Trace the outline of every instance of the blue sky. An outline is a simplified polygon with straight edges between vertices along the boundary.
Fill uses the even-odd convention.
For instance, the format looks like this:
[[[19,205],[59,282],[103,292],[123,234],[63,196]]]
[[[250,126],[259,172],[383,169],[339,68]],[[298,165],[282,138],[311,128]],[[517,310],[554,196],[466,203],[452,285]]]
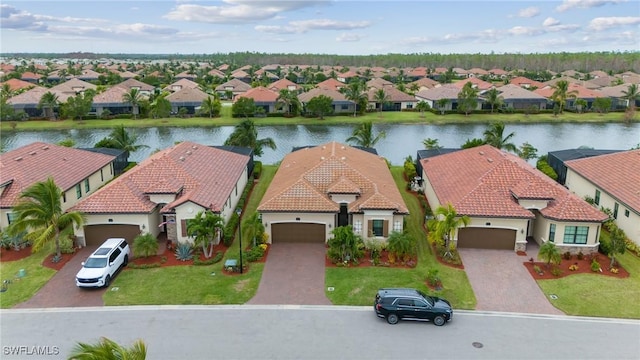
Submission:
[[[599,51],[640,51],[640,2],[636,0],[486,1],[358,1],[294,0],[154,1],[4,1],[0,6],[0,52],[76,52],[171,54],[203,54],[247,51],[273,53],[300,53],[358,55],[397,53],[529,53]]]

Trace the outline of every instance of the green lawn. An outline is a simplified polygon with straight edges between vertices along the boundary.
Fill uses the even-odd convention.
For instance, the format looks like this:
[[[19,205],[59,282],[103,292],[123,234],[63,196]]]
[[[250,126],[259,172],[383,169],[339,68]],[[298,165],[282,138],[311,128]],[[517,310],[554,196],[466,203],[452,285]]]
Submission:
[[[242,304],[251,299],[256,293],[263,271],[264,263],[250,263],[248,271],[241,275],[224,275],[222,269],[225,258],[238,258],[239,250],[238,240],[234,242],[227,251],[223,260],[217,264],[205,266],[180,266],[145,269],[127,269],[120,274],[111,285],[119,290],[106,292],[103,298],[105,305],[137,305],[194,304]],[[256,184],[245,209],[243,220],[253,213],[275,174],[277,167],[273,166],[263,166],[262,176]]]
[[[402,124],[417,124],[421,123],[436,124],[463,123],[488,123],[498,120],[508,123],[522,123],[577,122],[581,123],[608,122],[624,122],[624,113],[597,114],[591,113],[580,114],[572,113],[565,113],[556,117],[552,114],[537,114],[533,115],[517,114],[496,114],[485,113],[466,116],[462,114],[450,114],[442,115],[430,113],[421,114],[417,112],[383,112],[381,115],[377,113],[369,113],[355,117],[351,115],[329,116],[324,119],[297,117],[290,118],[280,117],[255,118],[257,124],[268,126],[287,125],[333,125],[356,124],[366,121],[377,123]],[[231,107],[223,107],[221,116],[217,118],[196,117],[188,118],[134,119],[90,120],[71,120],[47,121],[49,120],[9,122],[4,121],[0,123],[0,131],[18,130],[31,131],[58,129],[86,129],[109,128],[121,124],[128,128],[139,127],[161,127],[165,126],[178,127],[189,127],[235,125],[240,122],[243,118],[231,118]],[[634,120],[638,120],[638,114]]]
[[[9,262],[0,262],[0,282],[7,280],[12,281],[7,287],[7,292],[0,292],[0,308],[10,308],[31,298],[56,272],[55,270],[42,266],[42,262],[50,252],[44,249],[36,253],[31,255],[23,259]],[[21,268],[25,270],[26,276],[18,278],[18,274]],[[12,251],[3,249],[2,251]]]
[[[625,279],[619,279],[597,274],[577,274],[558,279],[548,280],[538,280],[539,285],[547,297],[552,294],[558,295],[558,299],[550,301],[559,309],[569,315],[626,318],[640,319],[640,305],[638,301],[640,297],[640,258],[626,252],[620,259],[620,263],[631,275]]]
[[[403,167],[396,166],[391,168],[392,174],[410,212],[407,222],[407,226],[411,235],[418,239],[418,265],[412,269],[405,269],[382,267],[350,268],[342,268],[334,267],[326,269],[326,286],[335,288],[332,292],[327,291],[328,298],[336,305],[371,305],[377,289],[381,287],[411,287],[448,299],[456,309],[475,309],[476,300],[470,284],[464,271],[446,266],[440,264],[430,250],[422,224],[424,216],[421,211],[420,204],[417,198],[404,190],[406,182],[403,177]],[[427,271],[431,268],[439,269],[439,277],[443,280],[443,291],[433,292],[425,284]]]

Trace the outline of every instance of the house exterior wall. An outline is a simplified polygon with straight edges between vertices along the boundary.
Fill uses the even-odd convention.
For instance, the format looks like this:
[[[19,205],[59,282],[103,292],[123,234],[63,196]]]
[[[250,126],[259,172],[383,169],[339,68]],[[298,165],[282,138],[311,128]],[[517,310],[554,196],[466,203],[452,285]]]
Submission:
[[[545,218],[539,213],[537,213],[534,227],[533,238],[540,246],[549,240],[550,228],[551,224],[555,224],[555,234],[554,241],[560,253],[569,252],[573,254],[580,252],[584,254],[597,253],[599,245],[598,239],[601,229],[601,223],[563,222]],[[587,244],[564,244],[563,241],[566,226],[589,226]]]
[[[267,243],[271,244],[272,240],[271,225],[275,223],[291,223],[295,222],[325,224],[325,243],[331,236],[331,232],[335,225],[336,213],[270,213],[262,213],[262,220],[265,227],[265,231],[268,236]]]
[[[612,196],[571,169],[567,167],[567,171],[565,184],[568,189],[582,198],[588,196],[595,199],[596,190],[600,190],[600,197],[598,207],[603,207],[614,211],[616,204],[618,204],[618,212],[615,221],[618,227],[624,231],[628,238],[640,246],[640,214],[637,209],[633,209],[621,201],[625,199],[617,199]]]
[[[234,212],[236,212],[237,206],[240,198],[248,182],[248,170],[246,166],[237,182],[235,188],[231,192],[221,211],[220,215],[224,220],[226,224],[229,220]]]
[[[187,202],[180,205],[175,208],[176,228],[175,241],[182,243],[188,242],[190,243],[194,240],[183,234],[187,234],[186,223],[182,220],[194,219],[199,212],[207,210],[205,208],[197,204],[191,202]]]

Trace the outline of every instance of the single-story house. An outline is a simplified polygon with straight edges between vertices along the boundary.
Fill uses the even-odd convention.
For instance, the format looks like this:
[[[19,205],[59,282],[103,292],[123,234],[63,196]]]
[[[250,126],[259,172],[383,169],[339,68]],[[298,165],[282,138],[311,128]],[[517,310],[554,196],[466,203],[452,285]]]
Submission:
[[[546,109],[548,100],[547,98],[534,92],[513,84],[507,84],[496,89],[499,91],[499,96],[503,101],[503,105],[508,108],[517,109],[533,109],[542,110]],[[485,109],[490,109],[491,105],[485,102],[482,107]],[[480,94],[482,99],[486,93],[485,91]]]
[[[403,92],[392,86],[384,86],[386,87],[375,89],[377,88],[370,88],[367,93],[368,101],[369,99],[368,108],[377,110],[382,108],[382,111],[400,111],[408,109],[413,109],[418,102],[418,100],[413,96]],[[385,103],[381,103],[376,100],[376,94],[381,88],[387,97],[387,101]]]
[[[526,245],[529,238],[540,244],[550,241],[557,245],[561,253],[568,252],[589,254],[598,250],[602,222],[608,219],[606,215],[517,156],[486,145],[421,159],[424,193],[432,210],[450,203],[460,216],[468,216],[471,223],[467,226],[458,228],[451,241],[459,248],[468,248],[510,249],[516,251],[526,251]]]
[[[235,98],[234,102],[241,98],[249,98],[254,100],[254,105],[258,108],[264,109],[264,113],[267,114],[276,112],[276,104],[279,96],[279,92],[273,91],[262,86],[258,86],[260,87],[253,88],[244,93],[239,95]]]
[[[12,211],[22,192],[27,188],[38,182],[44,181],[51,177],[63,193],[61,204],[63,211],[67,210],[114,178],[114,161],[118,156],[55,145],[42,142],[35,142],[28,145],[0,154],[0,224],[0,229],[4,229],[11,223],[15,216]]]
[[[213,97],[208,94],[197,88],[192,88],[186,87],[169,95],[165,98],[171,103],[171,114],[179,114],[180,109],[184,107],[187,111],[186,114],[195,114],[197,109],[201,106],[203,101],[209,97]]]
[[[132,78],[121,82],[94,96],[92,106],[97,116],[101,116],[104,111],[107,110],[113,115],[131,113],[132,109],[131,105],[123,100],[124,95],[131,92],[132,88],[138,90],[141,95],[148,98],[152,94],[154,90],[153,86]]]
[[[618,152],[622,150],[607,150],[584,148],[578,148],[574,149],[567,149],[548,152],[547,157],[547,161],[551,167],[557,173],[557,179],[556,181],[562,185],[565,185],[567,173],[567,167],[565,163],[567,161],[585,158]]]
[[[252,164],[252,156],[186,141],[154,154],[117,178],[89,197],[77,203],[73,208],[85,214],[86,222],[84,227],[76,230],[75,234],[80,244],[87,245],[98,245],[108,237],[122,237],[132,241],[139,233],[148,232],[157,237],[162,232],[171,242],[184,242],[192,240],[187,236],[187,220],[195,218],[197,212],[209,210],[228,221],[235,210],[249,177],[249,169]]]
[[[418,101],[425,101],[431,108],[446,111],[456,110],[458,106],[458,95],[461,89],[452,84],[447,84],[440,86],[418,91],[415,95],[415,97]],[[439,100],[443,99],[447,99],[447,104],[441,107],[437,105]]]
[[[244,93],[252,88],[249,84],[240,80],[236,79],[232,79],[219,85],[214,90],[220,95],[222,99],[232,100],[236,96],[240,94]]]
[[[565,184],[569,190],[581,197],[592,197],[596,205],[611,210],[616,223],[626,234],[628,238],[640,246],[640,149],[635,149],[568,161],[566,162],[567,172]]]
[[[392,231],[403,232],[403,218],[408,214],[408,210],[386,164],[384,158],[370,152],[335,142],[331,142],[313,147],[304,147],[285,156],[258,207],[270,243],[289,242],[312,242],[323,243],[332,237],[332,230],[337,227],[351,225],[355,233],[365,238],[385,240]]]
[[[310,90],[297,96],[304,109],[309,101],[315,97],[323,95],[328,97],[332,99],[332,106],[334,114],[345,113],[354,113],[356,105],[353,101],[347,99],[344,94],[340,93],[339,91],[322,88],[314,88]]]

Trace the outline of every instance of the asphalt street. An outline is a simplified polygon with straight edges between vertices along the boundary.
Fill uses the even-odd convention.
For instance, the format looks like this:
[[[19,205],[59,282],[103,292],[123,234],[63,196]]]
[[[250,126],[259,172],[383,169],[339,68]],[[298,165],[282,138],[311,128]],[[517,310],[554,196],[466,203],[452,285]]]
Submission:
[[[148,347],[148,359],[443,359],[638,359],[640,355],[640,321],[633,320],[469,311],[455,311],[453,321],[439,328],[430,323],[405,321],[393,326],[376,317],[371,307],[313,306],[151,306],[41,309],[13,309],[0,311],[0,336],[2,344],[1,359],[65,359],[76,342],[95,342],[103,335],[125,346],[141,338]]]

